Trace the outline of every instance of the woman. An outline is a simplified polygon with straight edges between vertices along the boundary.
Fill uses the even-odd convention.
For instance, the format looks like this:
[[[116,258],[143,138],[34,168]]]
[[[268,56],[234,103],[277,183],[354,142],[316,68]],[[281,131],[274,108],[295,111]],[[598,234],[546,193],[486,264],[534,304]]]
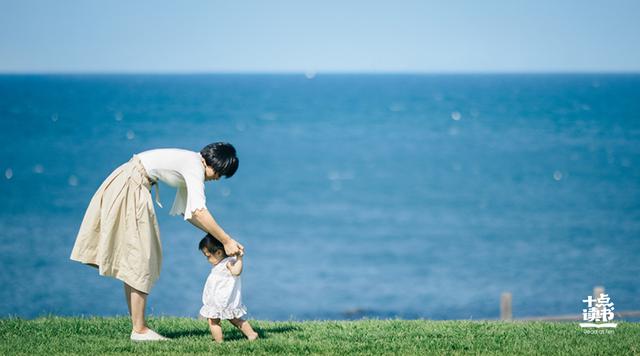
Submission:
[[[133,156],[130,161],[117,168],[102,184],[92,198],[87,209],[73,248],[71,259],[98,268],[100,275],[114,277],[123,281],[126,300],[132,322],[131,339],[137,341],[165,340],[166,339],[146,326],[144,313],[148,294],[159,276],[161,266],[162,252],[158,225],[150,190],[152,185],[156,185],[156,202],[161,206],[158,200],[158,180],[178,189],[170,214],[182,214],[184,219],[219,240],[223,245],[227,255],[238,255],[244,248],[227,234],[216,222],[206,208],[206,198],[204,192],[204,182],[234,175],[239,163],[234,146],[228,143],[217,142],[206,146],[199,153],[180,149],[158,149],[146,151]]]

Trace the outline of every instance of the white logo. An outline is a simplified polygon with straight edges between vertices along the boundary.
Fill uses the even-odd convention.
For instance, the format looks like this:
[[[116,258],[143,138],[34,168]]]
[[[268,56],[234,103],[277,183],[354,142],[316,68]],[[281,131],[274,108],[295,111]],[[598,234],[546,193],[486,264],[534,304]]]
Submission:
[[[608,294],[601,293],[599,297],[595,300],[591,295],[586,299],[582,300],[582,302],[587,303],[587,309],[583,309],[583,321],[588,321],[588,322],[578,324],[583,328],[615,328],[618,324],[607,322],[614,319],[614,315],[613,311],[615,308],[613,307],[614,303],[610,301]]]

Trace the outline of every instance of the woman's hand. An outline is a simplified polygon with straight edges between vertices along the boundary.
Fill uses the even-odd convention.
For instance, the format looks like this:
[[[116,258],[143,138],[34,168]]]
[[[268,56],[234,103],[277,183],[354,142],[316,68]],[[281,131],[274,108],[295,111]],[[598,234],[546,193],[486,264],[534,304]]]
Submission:
[[[225,251],[226,255],[229,256],[243,255],[244,253],[244,247],[236,241],[232,239],[230,239],[225,243],[223,244]]]

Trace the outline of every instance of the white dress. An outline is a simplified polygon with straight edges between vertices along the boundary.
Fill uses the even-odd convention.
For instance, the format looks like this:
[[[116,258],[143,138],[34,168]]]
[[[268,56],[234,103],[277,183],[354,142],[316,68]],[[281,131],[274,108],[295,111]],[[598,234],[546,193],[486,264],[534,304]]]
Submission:
[[[243,305],[241,297],[241,281],[240,276],[233,276],[229,270],[227,264],[236,260],[236,257],[227,257],[213,267],[206,281],[203,292],[202,299],[203,305],[200,310],[200,315],[206,318],[225,319],[231,319],[243,317],[247,312],[246,307]]]
[[[171,148],[164,148],[145,151],[137,154],[148,175],[152,180],[157,182],[159,180],[177,189],[176,195],[170,213],[172,215],[184,214],[184,220],[190,219],[195,210],[206,209],[206,199],[204,191],[204,186],[205,172],[200,153],[183,149]]]

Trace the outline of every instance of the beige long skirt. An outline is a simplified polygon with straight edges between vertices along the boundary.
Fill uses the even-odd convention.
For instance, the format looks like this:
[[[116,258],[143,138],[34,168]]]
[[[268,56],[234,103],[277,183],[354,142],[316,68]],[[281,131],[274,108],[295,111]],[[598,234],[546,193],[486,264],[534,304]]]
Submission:
[[[145,293],[149,293],[152,287],[159,277],[162,258],[162,251],[159,230],[150,191],[152,184],[139,158],[135,154],[131,160],[114,170],[102,184],[92,198],[86,211],[71,254],[71,259],[98,268],[100,275],[114,277]]]

